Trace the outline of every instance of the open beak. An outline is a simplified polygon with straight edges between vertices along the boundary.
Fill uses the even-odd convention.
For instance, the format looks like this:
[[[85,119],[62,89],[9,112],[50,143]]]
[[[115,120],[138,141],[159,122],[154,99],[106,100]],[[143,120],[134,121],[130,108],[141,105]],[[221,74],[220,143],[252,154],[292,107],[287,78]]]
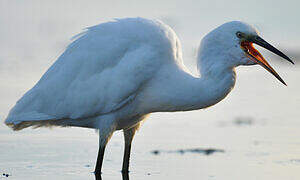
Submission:
[[[281,82],[285,85],[287,84],[283,81],[283,80],[278,74],[269,64],[259,52],[260,51],[256,50],[253,46],[253,43],[265,48],[281,57],[294,64],[293,61],[280,51],[274,47],[258,36],[254,36],[249,38],[248,37],[247,41],[243,41],[241,42],[241,46],[244,50],[250,57],[251,60],[258,64],[259,64],[272,74]]]

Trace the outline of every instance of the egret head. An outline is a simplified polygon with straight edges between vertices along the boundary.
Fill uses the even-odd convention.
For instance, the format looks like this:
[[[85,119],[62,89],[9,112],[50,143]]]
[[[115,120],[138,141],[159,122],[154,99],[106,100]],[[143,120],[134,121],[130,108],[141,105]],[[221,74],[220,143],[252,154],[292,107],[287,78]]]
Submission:
[[[204,37],[201,43],[200,51],[204,54],[213,55],[217,56],[224,57],[224,63],[228,66],[235,67],[241,65],[254,65],[259,64],[276,77],[281,82],[286,85],[282,79],[263,57],[258,50],[254,48],[253,44],[256,44],[274,53],[290,62],[294,64],[287,56],[260,37],[257,30],[252,26],[242,22],[238,21],[234,21],[223,24],[212,31]],[[207,53],[203,53],[204,50]]]

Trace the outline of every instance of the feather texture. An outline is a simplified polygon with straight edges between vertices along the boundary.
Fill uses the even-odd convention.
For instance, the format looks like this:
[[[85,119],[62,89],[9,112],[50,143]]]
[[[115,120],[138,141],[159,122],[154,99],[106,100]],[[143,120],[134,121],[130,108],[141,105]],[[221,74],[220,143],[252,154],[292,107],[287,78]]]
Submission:
[[[174,47],[177,43],[177,38],[175,34],[169,27],[158,21],[154,20],[148,20],[141,18],[127,18],[101,24],[89,28],[84,32],[76,36],[74,41],[69,45],[65,51],[41,78],[39,82],[20,99],[10,112],[6,120],[6,124],[18,124],[25,121],[35,121],[69,119],[82,119],[109,113],[119,109],[134,98],[137,94],[137,90],[150,79],[154,76],[161,66],[171,60],[175,60],[179,53],[174,51]]]

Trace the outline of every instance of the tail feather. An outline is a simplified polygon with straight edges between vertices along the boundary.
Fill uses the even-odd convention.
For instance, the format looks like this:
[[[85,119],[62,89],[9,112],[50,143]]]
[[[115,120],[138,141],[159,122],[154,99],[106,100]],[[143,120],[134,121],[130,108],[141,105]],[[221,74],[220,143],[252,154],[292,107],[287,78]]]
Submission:
[[[50,128],[54,126],[65,127],[78,127],[91,128],[95,128],[94,123],[94,121],[87,119],[63,119],[57,120],[53,119],[55,120],[43,120],[35,121],[37,120],[31,121],[23,121],[16,124],[14,123],[7,123],[5,124],[14,130],[14,131],[18,131],[23,129],[26,128],[31,127],[35,129],[37,128],[44,127]]]

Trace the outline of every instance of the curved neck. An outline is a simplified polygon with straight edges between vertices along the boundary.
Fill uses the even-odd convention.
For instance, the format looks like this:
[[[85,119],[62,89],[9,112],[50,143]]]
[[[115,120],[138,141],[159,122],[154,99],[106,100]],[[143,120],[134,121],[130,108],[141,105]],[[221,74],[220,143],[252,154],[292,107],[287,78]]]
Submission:
[[[236,74],[234,68],[226,67],[219,63],[213,63],[208,66],[203,65],[201,70],[206,70],[201,72],[201,77],[196,77],[185,71],[181,68],[174,68],[174,71],[168,71],[168,76],[172,78],[166,78],[166,82],[160,82],[159,93],[158,91],[155,100],[159,102],[160,106],[155,108],[154,111],[168,111],[166,112],[175,111],[186,111],[200,109],[208,107],[213,105],[219,102],[227,96],[234,86],[236,78]],[[152,100],[154,99],[152,96]]]
[[[196,107],[199,108],[203,108],[211,106],[219,102],[225,98],[230,92],[233,88],[235,84],[236,80],[236,73],[234,68],[226,68],[223,66],[214,65],[205,71],[201,73],[201,78],[199,78],[198,83],[199,83],[198,87],[201,92],[200,96],[201,96],[198,100],[201,104],[201,106]]]
[[[226,97],[233,88],[235,84],[236,80],[236,73],[233,65],[229,63],[230,61],[229,57],[221,53],[217,54],[209,49],[201,47],[199,48],[197,62],[199,74],[201,74],[201,77],[194,80],[190,82],[192,86],[192,84],[196,87],[194,92],[190,92],[191,94],[195,94],[195,98],[194,102],[190,101],[189,103],[194,103],[196,105],[188,110],[205,108],[213,105],[219,102]]]
[[[199,109],[206,108],[215,104],[219,102],[226,97],[235,85],[236,75],[234,68],[222,68],[224,69],[216,68],[211,68],[211,70],[201,74],[201,77],[199,78],[194,77],[187,73],[186,76],[190,76],[189,80],[183,81],[178,80],[177,88],[183,92],[184,92],[184,99],[177,101],[176,106],[176,110],[183,111],[194,110]]]

